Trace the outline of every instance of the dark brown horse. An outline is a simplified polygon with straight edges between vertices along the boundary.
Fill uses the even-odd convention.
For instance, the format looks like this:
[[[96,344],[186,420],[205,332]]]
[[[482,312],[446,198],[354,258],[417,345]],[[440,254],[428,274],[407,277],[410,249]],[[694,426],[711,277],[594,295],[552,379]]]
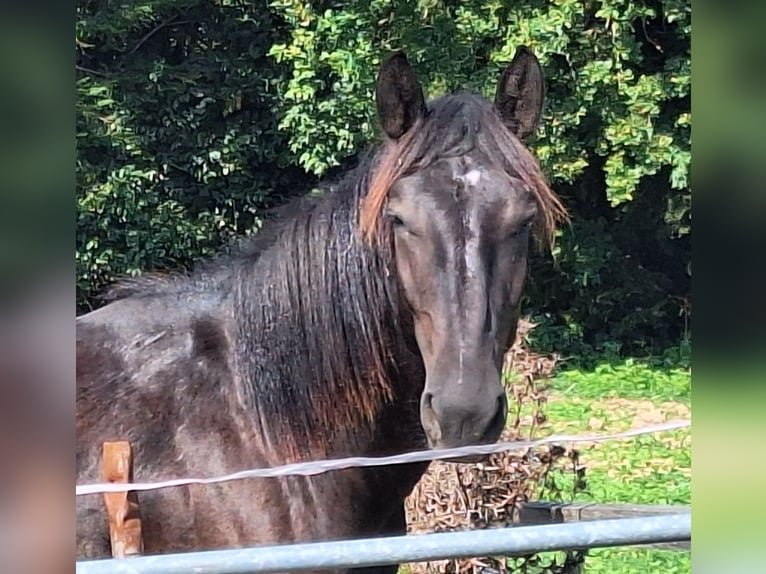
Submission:
[[[514,339],[531,237],[549,238],[564,212],[532,155],[520,141],[537,127],[543,99],[542,71],[533,53],[522,47],[500,78],[494,103],[470,94],[449,95],[428,103],[405,56],[397,53],[384,62],[377,79],[377,111],[386,140],[341,181],[323,195],[300,200],[258,234],[253,244],[231,256],[222,256],[187,276],[150,275],[116,286],[109,304],[77,319],[77,483],[97,482],[102,441],[126,439],[135,445],[136,481],[223,474],[236,470],[331,457],[387,455],[427,447],[449,447],[497,441],[506,420],[507,404],[500,377],[502,358]],[[311,477],[251,480],[141,492],[146,554],[302,541],[341,539],[405,533],[404,501],[426,467],[419,465],[344,470]],[[108,526],[100,495],[77,499],[77,553],[80,558],[109,556]]]

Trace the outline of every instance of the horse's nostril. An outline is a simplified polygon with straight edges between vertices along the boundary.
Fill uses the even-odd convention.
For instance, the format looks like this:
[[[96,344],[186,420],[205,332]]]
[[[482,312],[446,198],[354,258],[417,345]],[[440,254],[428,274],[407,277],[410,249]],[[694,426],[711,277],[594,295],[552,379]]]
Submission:
[[[442,437],[442,431],[438,417],[433,405],[434,397],[431,393],[424,393],[421,405],[421,422],[426,433],[430,446],[439,442]]]
[[[433,411],[433,394],[431,393],[425,393],[423,397],[423,408],[424,408],[430,411]]]
[[[449,396],[447,402],[442,395],[424,392],[421,399],[421,422],[431,444],[444,440],[445,445],[462,445],[472,443],[490,443],[496,441],[505,427],[508,405],[504,393],[491,402],[487,396],[478,397],[473,402],[470,397],[462,397],[462,401]]]

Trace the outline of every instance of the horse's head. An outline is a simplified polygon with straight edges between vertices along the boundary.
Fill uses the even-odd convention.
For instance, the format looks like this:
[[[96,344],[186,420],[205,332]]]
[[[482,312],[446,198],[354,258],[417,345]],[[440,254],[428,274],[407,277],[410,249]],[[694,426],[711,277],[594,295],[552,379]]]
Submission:
[[[427,105],[415,74],[403,54],[395,54],[382,64],[377,83],[377,108],[381,125],[387,137],[389,169],[399,172],[391,179],[379,208],[380,222],[392,233],[394,260],[407,318],[427,373],[420,405],[421,421],[431,447],[451,447],[496,441],[504,428],[508,408],[501,380],[502,359],[514,340],[526,270],[531,228],[540,215],[541,205],[530,170],[542,178],[539,167],[519,141],[534,131],[540,116],[543,99],[542,71],[535,56],[522,47],[500,77],[494,103],[473,95],[446,96]]]

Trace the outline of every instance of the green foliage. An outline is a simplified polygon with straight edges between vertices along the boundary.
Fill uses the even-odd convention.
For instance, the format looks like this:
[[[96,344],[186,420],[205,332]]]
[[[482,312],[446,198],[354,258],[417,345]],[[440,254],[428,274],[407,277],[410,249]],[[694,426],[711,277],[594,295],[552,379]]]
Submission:
[[[362,138],[369,139],[373,134],[370,106],[374,74],[381,50],[405,48],[419,67],[432,97],[459,88],[474,88],[491,95],[501,65],[510,60],[516,45],[531,45],[546,68],[550,105],[535,149],[555,181],[573,182],[597,156],[602,157],[607,199],[615,207],[633,199],[641,179],[670,167],[667,183],[677,196],[687,192],[690,157],[690,3],[621,0],[581,2],[575,0],[504,2],[439,2],[424,0],[412,3],[384,1],[344,3],[342,10],[323,7],[333,3],[278,0],[272,3],[293,28],[290,41],[274,46],[271,51],[278,61],[288,63],[294,71],[285,96],[287,106],[282,125],[291,135],[291,149],[298,154],[300,164],[319,174],[337,163],[338,154],[352,154]]]
[[[144,2],[127,4],[79,2],[77,12],[78,79],[77,84],[77,271],[78,303],[84,308],[98,291],[117,275],[138,273],[144,269],[189,266],[195,258],[212,253],[233,236],[254,231],[259,226],[262,210],[302,190],[314,179],[291,165],[285,137],[277,127],[282,73],[267,54],[283,27],[266,9],[235,2]]]
[[[688,239],[672,241],[658,232],[663,228],[661,213],[655,210],[655,221],[650,220],[651,210],[647,209],[641,214],[642,224],[635,221],[635,210],[642,208],[638,200],[628,205],[619,216],[609,218],[602,216],[574,219],[572,225],[563,230],[555,252],[556,264],[538,260],[533,266],[527,296],[534,318],[544,326],[531,332],[530,341],[537,348],[572,355],[587,355],[596,352],[623,352],[629,354],[648,354],[661,352],[664,347],[689,336],[688,320],[685,295],[690,287],[690,276],[682,266],[690,258]]]
[[[77,89],[78,302],[83,306],[114,276],[150,268],[185,266],[225,244],[233,235],[255,231],[268,208],[311,188],[318,176],[331,174],[378,136],[373,101],[376,69],[386,52],[403,48],[420,73],[429,97],[465,88],[493,95],[499,72],[520,43],[529,45],[541,59],[547,79],[547,108],[532,147],[573,215],[573,228],[563,230],[553,260],[536,261],[527,309],[546,318],[549,327],[536,330],[538,336],[567,354],[619,342],[626,353],[677,342],[688,326],[677,303],[689,294],[690,170],[690,2],[677,0],[523,0],[515,3],[443,0],[318,2],[275,0],[268,5],[219,0],[215,2],[148,0],[127,4],[78,0],[76,38],[79,66]]]

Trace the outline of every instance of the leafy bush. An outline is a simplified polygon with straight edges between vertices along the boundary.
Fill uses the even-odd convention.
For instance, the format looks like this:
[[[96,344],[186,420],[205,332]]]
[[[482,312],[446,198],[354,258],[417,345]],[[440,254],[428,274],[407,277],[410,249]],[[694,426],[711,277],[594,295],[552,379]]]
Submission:
[[[333,2],[306,3],[292,0],[275,0],[272,4],[293,29],[290,41],[274,45],[270,53],[294,70],[285,95],[286,105],[281,127],[290,133],[290,144],[301,165],[319,174],[338,162],[336,157],[353,153],[361,142],[374,136],[374,124],[371,120],[372,79],[382,51],[404,48],[417,63],[431,96],[458,89],[472,88],[488,93],[494,90],[498,71],[520,43],[532,47],[545,67],[550,107],[535,150],[555,181],[573,182],[596,157],[604,158],[602,169],[608,202],[615,207],[633,199],[641,179],[657,173],[664,167],[670,167],[667,183],[681,197],[687,189],[690,158],[690,3],[678,0],[654,1],[611,0],[607,2],[568,0],[546,3],[535,0],[516,2],[439,2],[424,0],[413,2],[343,2],[342,9],[332,8]],[[681,199],[674,201],[677,233],[687,233]]]
[[[432,97],[460,88],[492,94],[499,70],[520,43],[529,45],[541,59],[547,78],[548,102],[543,124],[532,147],[572,212],[574,226],[563,230],[553,259],[536,262],[527,310],[548,316],[548,340],[565,353],[619,341],[626,352],[677,342],[687,325],[677,303],[689,294],[690,170],[690,2],[678,0],[522,0],[516,3],[442,0],[345,2],[282,0],[253,5],[226,0],[216,2],[144,0],[126,5],[78,0],[76,36],[78,59],[77,259],[78,301],[83,309],[112,277],[148,268],[185,266],[225,244],[235,234],[254,232],[269,207],[312,187],[317,177],[334,173],[377,137],[373,101],[373,80],[381,57],[392,49],[405,49]]]
[[[264,7],[236,3],[176,2],[164,1],[116,5],[100,2],[78,2],[77,30],[78,59],[77,104],[77,269],[78,303],[85,308],[100,289],[118,274],[134,274],[148,268],[188,267],[196,257],[212,253],[234,236],[256,230],[263,210],[303,190],[315,179],[291,164],[285,135],[277,129],[283,73],[266,53],[284,32],[284,25]]]

